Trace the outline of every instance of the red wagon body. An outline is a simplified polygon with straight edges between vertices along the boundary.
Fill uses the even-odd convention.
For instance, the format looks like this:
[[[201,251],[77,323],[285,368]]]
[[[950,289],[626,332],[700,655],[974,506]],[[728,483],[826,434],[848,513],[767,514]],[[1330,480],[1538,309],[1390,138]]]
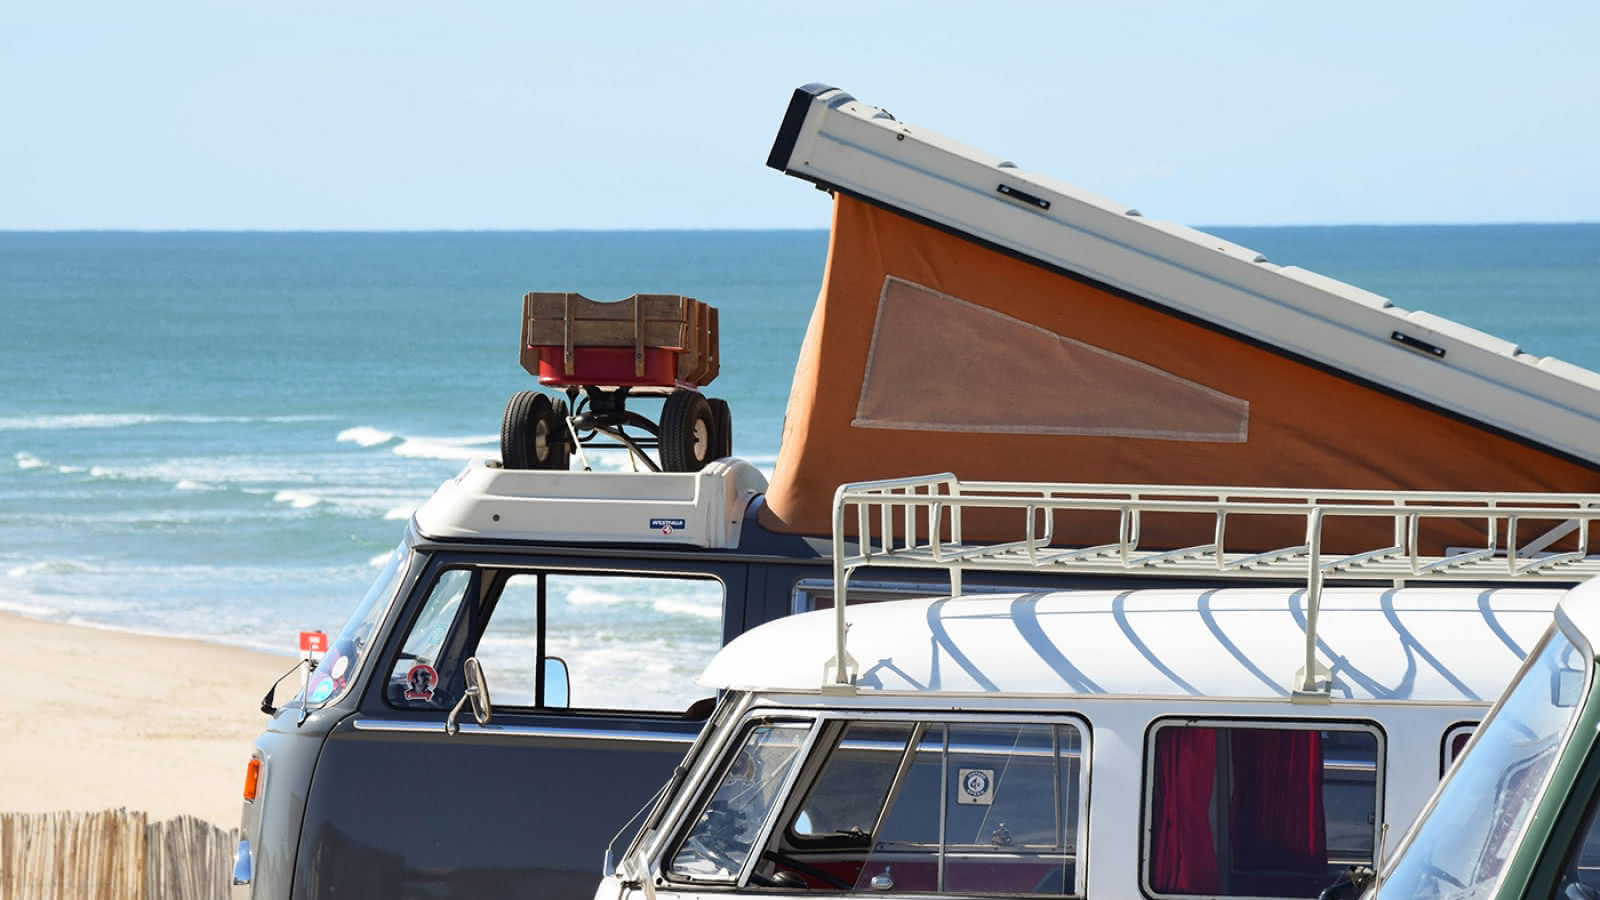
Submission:
[[[719,371],[717,310],[693,298],[668,294],[637,294],[618,301],[599,302],[571,292],[531,292],[525,295],[521,363],[544,386],[561,387],[595,386],[644,388],[643,393],[664,392],[680,387],[701,387],[711,382]]]

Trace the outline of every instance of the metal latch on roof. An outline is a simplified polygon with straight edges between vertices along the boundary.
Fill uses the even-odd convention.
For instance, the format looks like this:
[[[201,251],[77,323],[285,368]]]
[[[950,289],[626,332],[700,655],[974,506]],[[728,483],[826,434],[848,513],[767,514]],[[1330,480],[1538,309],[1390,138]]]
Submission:
[[[1312,660],[1313,671],[1308,679],[1306,667],[1298,668],[1289,686],[1291,701],[1299,703],[1331,703],[1331,672],[1319,662]]]
[[[848,626],[843,617],[844,604],[842,592],[836,599],[837,612],[836,625],[836,655],[828,659],[823,665],[823,674],[820,692],[825,695],[838,695],[851,696],[857,693],[856,681],[859,671],[858,664],[845,648]],[[839,664],[841,657],[844,662]]]

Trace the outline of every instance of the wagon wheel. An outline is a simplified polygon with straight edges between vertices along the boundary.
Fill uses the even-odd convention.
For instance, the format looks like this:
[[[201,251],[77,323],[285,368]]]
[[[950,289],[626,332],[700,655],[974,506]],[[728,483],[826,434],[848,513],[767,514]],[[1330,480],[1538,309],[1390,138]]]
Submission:
[[[732,455],[732,429],[731,410],[727,401],[720,398],[706,398],[710,407],[713,426],[713,449],[710,459],[721,459]]]
[[[662,471],[692,472],[700,469],[714,457],[716,435],[711,406],[703,395],[696,391],[679,388],[669,394],[663,406],[660,424],[659,452]]]
[[[551,400],[547,395],[534,391],[522,391],[514,395],[508,402],[502,423],[501,440],[502,465],[509,469],[567,469],[570,452],[566,421],[567,405],[564,399]]]

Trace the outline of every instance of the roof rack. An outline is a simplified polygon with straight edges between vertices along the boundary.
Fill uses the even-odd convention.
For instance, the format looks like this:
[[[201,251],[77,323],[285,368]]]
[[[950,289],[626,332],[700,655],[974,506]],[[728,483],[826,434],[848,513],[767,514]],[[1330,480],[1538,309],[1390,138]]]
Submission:
[[[836,654],[826,665],[824,691],[851,693],[857,667],[846,651],[847,582],[852,571],[871,565],[946,569],[954,596],[960,594],[963,570],[1026,571],[1139,576],[1179,575],[1205,579],[1305,579],[1305,666],[1292,679],[1295,697],[1316,700],[1329,698],[1331,676],[1314,658],[1322,586],[1326,579],[1391,582],[1398,588],[1408,581],[1528,581],[1574,583],[1600,573],[1600,556],[1589,556],[1589,522],[1600,517],[1600,494],[1323,490],[1157,485],[962,481],[950,473],[844,484],[835,491],[832,511]],[[1229,551],[1225,536],[1230,516],[1303,516],[1305,542],[1271,550]],[[1158,514],[1210,515],[1214,523],[1212,542],[1176,549],[1141,549],[1141,519]],[[1323,542],[1325,521],[1340,517],[1388,518],[1393,522],[1392,543],[1355,552],[1329,553]],[[1088,547],[1053,547],[1056,511],[1113,512],[1119,525],[1112,541]],[[1427,520],[1483,521],[1482,545],[1438,556],[1418,552],[1420,525]],[[1017,539],[992,543],[964,543],[962,535],[963,513],[978,510],[1019,510]],[[1560,523],[1519,544],[1521,522]],[[1547,548],[1576,532],[1576,550],[1547,552]],[[853,553],[845,543],[847,521],[858,538]]]

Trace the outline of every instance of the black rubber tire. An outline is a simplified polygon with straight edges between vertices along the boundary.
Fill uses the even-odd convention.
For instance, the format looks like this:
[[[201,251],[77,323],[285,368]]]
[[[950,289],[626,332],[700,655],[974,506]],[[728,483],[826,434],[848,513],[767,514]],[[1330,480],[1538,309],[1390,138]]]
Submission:
[[[661,470],[672,472],[690,472],[699,470],[714,457],[716,435],[710,406],[703,395],[696,391],[678,388],[668,395],[663,405],[660,423],[659,455]]]
[[[565,470],[569,468],[572,451],[572,435],[567,423],[569,409],[566,399],[562,397],[557,397],[552,400],[550,418],[547,423],[546,454],[542,468],[558,470]]]
[[[713,428],[713,448],[712,459],[722,459],[732,455],[732,426],[731,409],[727,401],[720,398],[707,398],[711,413]]]
[[[508,469],[567,469],[570,452],[566,423],[566,404],[564,400],[551,401],[550,397],[538,391],[522,391],[512,396],[507,405],[502,423],[501,440],[502,466]]]

